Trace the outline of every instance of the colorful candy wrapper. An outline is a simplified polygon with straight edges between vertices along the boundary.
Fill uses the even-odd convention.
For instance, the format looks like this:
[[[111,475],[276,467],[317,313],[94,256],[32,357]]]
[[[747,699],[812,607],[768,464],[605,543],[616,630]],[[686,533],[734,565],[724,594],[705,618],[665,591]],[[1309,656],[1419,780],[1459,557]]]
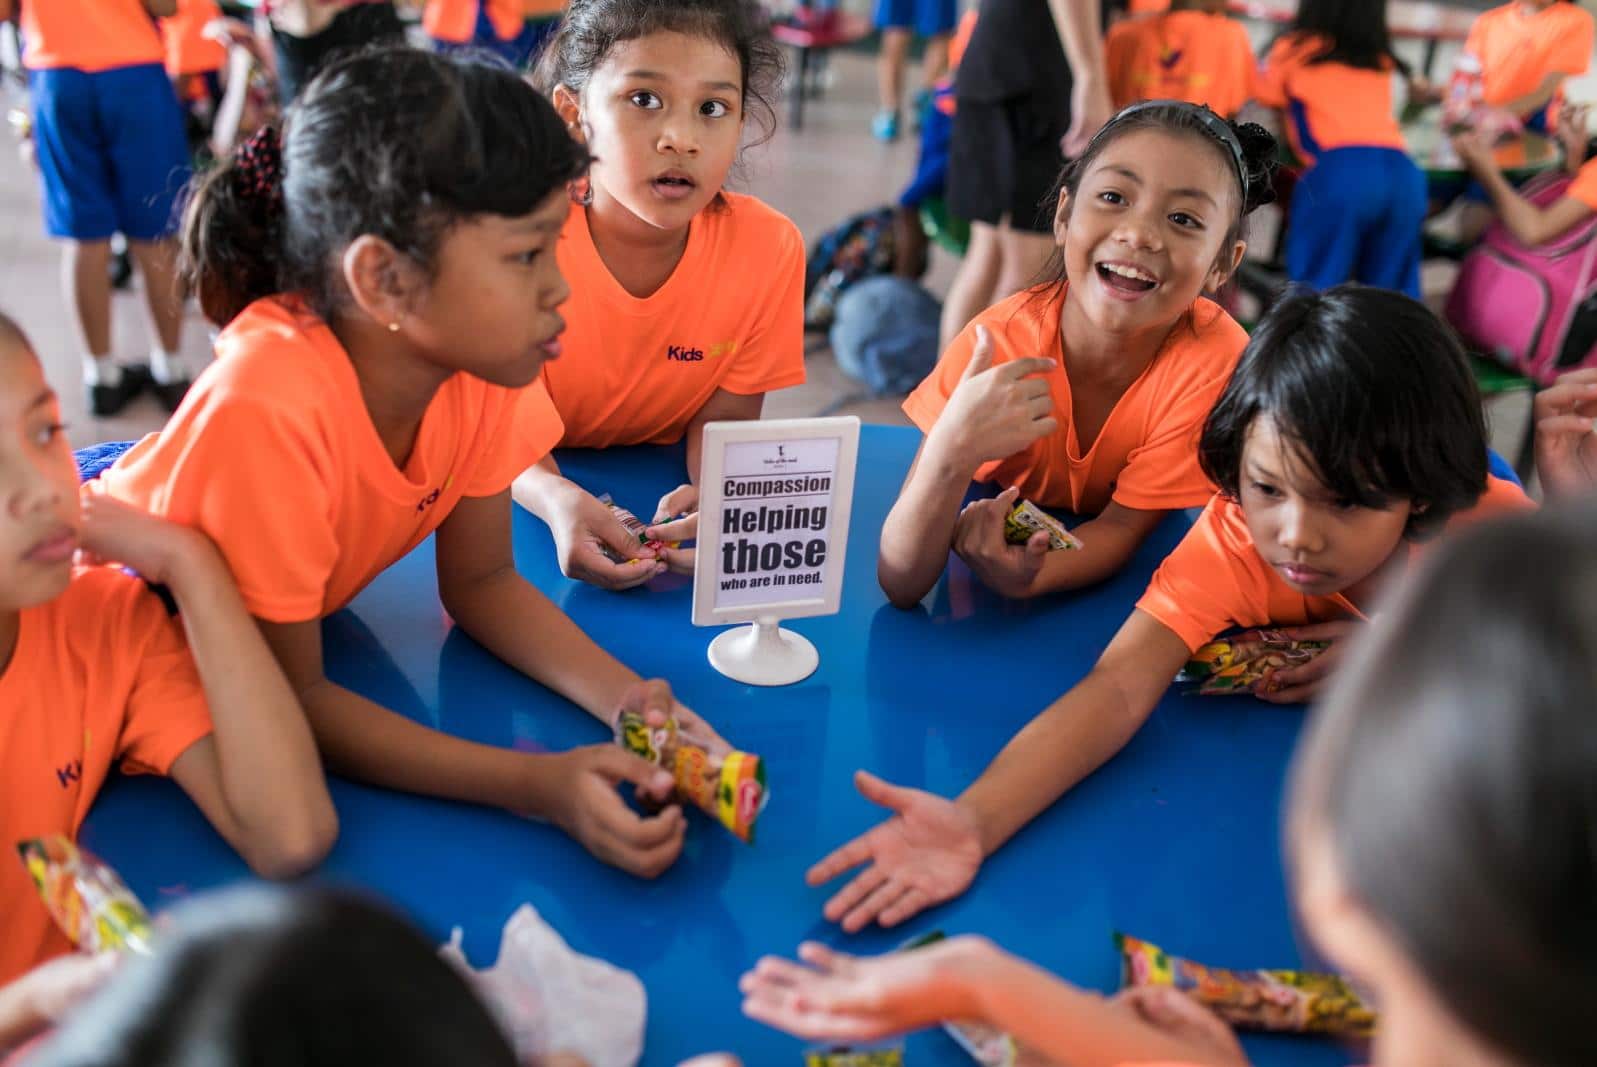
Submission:
[[[1232,970],[1209,967],[1168,955],[1155,945],[1116,933],[1116,943],[1122,955],[1123,986],[1168,985],[1184,991],[1234,1026],[1251,1029],[1364,1038],[1373,1035],[1377,1016],[1345,979],[1335,975],[1283,970]]]
[[[616,740],[627,750],[672,772],[678,794],[718,821],[746,843],[753,843],[755,823],[770,798],[761,757],[740,751],[718,756],[682,735],[676,719],[669,719],[663,727],[653,728],[637,713],[623,710],[615,725]]]
[[[112,868],[61,834],[19,842],[17,848],[22,862],[55,921],[83,952],[94,953],[116,950],[149,955],[153,944],[148,914],[143,906]]]
[[[1195,652],[1177,680],[1195,684],[1191,691],[1201,695],[1233,695],[1251,691],[1271,671],[1300,666],[1309,662],[1330,646],[1330,642],[1313,640],[1292,640],[1279,630],[1261,629],[1248,631],[1205,645]]]
[[[599,501],[608,507],[625,529],[636,537],[641,545],[657,552],[666,548],[678,548],[681,542],[666,542],[650,539],[647,535],[647,525],[627,509],[615,503],[609,494],[605,493],[598,497]],[[630,557],[624,557],[607,546],[601,546],[603,552],[612,562],[623,563],[630,562]]]
[[[1080,549],[1083,545],[1060,521],[1029,500],[1022,499],[1010,510],[1005,520],[1005,540],[1012,544],[1024,544],[1039,529],[1049,534],[1049,551],[1072,549]]]
[[[897,1044],[874,1048],[862,1048],[847,1046],[834,1046],[806,1049],[804,1056],[805,1067],[904,1067],[903,1047]]]

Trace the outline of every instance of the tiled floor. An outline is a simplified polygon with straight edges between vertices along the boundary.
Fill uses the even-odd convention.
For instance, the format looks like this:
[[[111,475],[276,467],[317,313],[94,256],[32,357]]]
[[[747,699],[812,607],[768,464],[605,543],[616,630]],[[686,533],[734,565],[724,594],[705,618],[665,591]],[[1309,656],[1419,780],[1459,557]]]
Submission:
[[[874,75],[870,56],[843,53],[832,58],[830,86],[824,97],[807,104],[803,131],[780,130],[772,142],[750,152],[741,189],[757,194],[793,218],[809,241],[851,213],[893,200],[914,169],[915,141],[910,135],[891,145],[880,145],[867,134],[874,103]],[[58,250],[41,236],[36,180],[7,139],[0,139],[0,307],[21,322],[44,358],[49,378],[64,399],[73,439],[78,445],[133,437],[159,427],[164,417],[152,398],[142,398],[117,419],[93,420],[84,413],[77,363],[78,345],[59,291]],[[868,421],[904,422],[896,398],[868,400],[859,386],[840,371],[820,335],[811,339],[807,384],[770,395],[765,411],[771,416],[797,416],[829,411],[856,413]],[[114,351],[123,358],[136,358],[149,348],[137,292],[123,292],[115,297]],[[1491,405],[1505,452],[1516,438],[1527,411],[1522,398]],[[940,297],[953,275],[956,261],[936,248],[927,286]],[[208,347],[205,325],[191,305],[184,338],[185,350],[203,354]],[[1450,279],[1445,268],[1427,276],[1427,291],[1444,294]],[[1592,86],[1583,85],[1571,94],[1583,99],[1593,98]],[[11,107],[22,103],[13,89],[0,103]],[[1453,57],[1445,49],[1437,69],[1448,70]]]

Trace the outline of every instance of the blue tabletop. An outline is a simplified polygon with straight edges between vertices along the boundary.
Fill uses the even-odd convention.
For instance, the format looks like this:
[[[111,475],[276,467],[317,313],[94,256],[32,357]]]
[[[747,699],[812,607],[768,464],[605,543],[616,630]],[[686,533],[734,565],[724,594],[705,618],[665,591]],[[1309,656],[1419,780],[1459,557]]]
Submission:
[[[650,994],[645,1067],[672,1065],[691,1053],[724,1048],[759,1066],[798,1063],[801,1043],[741,1017],[735,979],[762,953],[790,954],[807,937],[874,954],[928,929],[981,933],[1078,984],[1108,991],[1117,985],[1116,928],[1213,965],[1294,966],[1303,962],[1286,903],[1278,841],[1280,785],[1304,713],[1247,699],[1168,696],[1130,746],[992,857],[967,895],[891,931],[846,936],[820,917],[829,889],[808,889],[802,874],[814,860],[881,818],[850,784],[856,767],[949,796],[970,782],[1018,728],[1088,671],[1185,525],[1174,518],[1157,530],[1118,579],[1077,595],[1010,603],[983,590],[956,559],[924,608],[906,612],[888,606],[875,581],[876,538],[920,438],[911,429],[863,428],[841,614],[789,623],[821,650],[820,670],[798,686],[762,691],[720,677],[705,659],[712,631],[690,626],[691,583],[675,576],[617,595],[561,577],[546,528],[518,508],[514,523],[517,565],[600,643],[645,676],[662,676],[735,745],[765,756],[773,794],[752,848],[695,814],[682,859],[660,880],[644,883],[598,863],[558,831],[497,812],[333,781],[343,834],[316,879],[366,887],[405,909],[440,943],[458,924],[473,964],[491,964],[503,922],[528,901],[575,947],[638,973]],[[528,750],[561,749],[608,739],[596,720],[502,664],[453,627],[438,602],[430,543],[391,568],[323,629],[330,677],[428,725],[482,742]],[[169,781],[118,777],[106,787],[82,834],[155,910],[194,891],[247,879],[248,871]],[[681,450],[642,448],[560,454],[568,475],[642,514],[683,479]],[[1347,1054],[1322,1040],[1250,1037],[1247,1048],[1258,1065],[1345,1065]],[[907,1061],[916,1067],[969,1063],[948,1039],[934,1031],[910,1038]]]

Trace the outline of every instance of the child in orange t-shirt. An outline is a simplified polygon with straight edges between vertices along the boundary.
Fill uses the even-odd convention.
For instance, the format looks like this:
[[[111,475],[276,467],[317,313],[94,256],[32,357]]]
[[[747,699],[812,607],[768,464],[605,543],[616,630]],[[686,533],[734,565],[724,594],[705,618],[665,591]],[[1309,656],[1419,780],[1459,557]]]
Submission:
[[[1597,511],[1588,506],[1483,523],[1437,549],[1379,621],[1300,739],[1288,780],[1284,842],[1295,913],[1316,951],[1379,1004],[1379,1035],[1365,1061],[1374,1067],[1584,1065],[1597,1061],[1588,1015],[1597,986],[1597,806],[1590,773],[1597,754],[1597,719],[1585,713],[1597,683],[1597,554],[1591,542]],[[1186,1046],[1179,1060],[1209,1067],[1247,1067],[1235,1035],[1184,988],[1142,985],[1107,998],[1077,988],[977,937],[958,937],[916,951],[858,960],[813,943],[799,950],[807,966],[766,957],[742,981],[745,1014],[815,1042],[900,1034],[950,1019],[986,1022],[1049,1061],[1084,1067],[1153,1067],[1174,1041]],[[1272,812],[1237,812],[1263,835],[1279,833]],[[1261,872],[1231,871],[1227,876],[1239,886]],[[1183,889],[1178,881],[1165,890],[1172,907]],[[1107,968],[1082,961],[1085,974],[1107,974]]]
[[[1562,196],[1544,206],[1538,206],[1521,195],[1498,168],[1493,150],[1477,132],[1466,133],[1453,139],[1459,155],[1489,195],[1498,217],[1513,236],[1525,245],[1534,247],[1552,241],[1597,213],[1597,160],[1587,160],[1589,138],[1587,126],[1589,113],[1586,106],[1572,106],[1561,109],[1557,122],[1557,133],[1564,150],[1564,167],[1572,177]]]
[[[903,406],[926,437],[881,534],[878,580],[892,603],[906,608],[924,597],[941,576],[951,547],[992,589],[1017,598],[1086,585],[1117,570],[1168,511],[1201,505],[1214,491],[1197,466],[1197,431],[1245,345],[1245,333],[1220,307],[1200,296],[1224,283],[1243,257],[1243,219],[1269,192],[1268,168],[1275,142],[1258,127],[1234,127],[1208,110],[1180,102],[1137,104],[1111,119],[1062,179],[1054,232],[1062,267],[1055,280],[1008,298],[975,318]],[[1022,546],[1004,541],[1004,514],[1019,497],[1095,517],[1080,527],[1081,550],[1050,553],[1042,532]],[[973,479],[999,485],[999,497],[960,507]]]
[[[1577,4],[1560,0],[1513,0],[1478,16],[1461,53],[1479,62],[1483,104],[1509,112],[1532,131],[1547,133],[1555,128],[1556,109],[1565,79],[1586,73],[1594,47],[1594,21],[1592,15]]]
[[[891,786],[862,774],[862,790],[899,815],[831,854],[809,872],[816,885],[864,862],[868,868],[826,905],[826,915],[852,932],[877,919],[887,926],[965,890],[988,855],[1130,741],[1193,652],[1230,627],[1284,627],[1289,637],[1330,642],[1327,649],[1304,665],[1268,675],[1254,692],[1282,703],[1310,698],[1342,655],[1345,641],[1378,603],[1382,587],[1408,567],[1414,543],[1469,512],[1469,517],[1533,507],[1519,486],[1492,478],[1479,395],[1463,352],[1449,329],[1421,304],[1389,291],[1351,285],[1284,298],[1262,321],[1203,428],[1199,452],[1203,470],[1221,488],[1198,521],[1156,572],[1143,598],[1087,677],[1030,722],[956,801]]]
[[[0,516],[0,840],[6,853],[0,863],[0,1055],[54,1021],[40,1009],[78,981],[100,973],[89,961],[32,970],[70,949],[13,851],[18,841],[59,833],[73,838],[115,763],[126,773],[170,774],[216,829],[262,875],[289,877],[317,863],[331,845],[337,825],[311,736],[291,690],[239,598],[221,556],[204,536],[110,501],[90,496],[80,504],[77,467],[61,425],[58,403],[31,348],[11,321],[0,315],[0,494],[7,504]],[[115,560],[168,587],[183,615],[175,620],[142,580],[100,560]],[[73,564],[78,550],[90,557]]]
[[[1408,70],[1392,50],[1386,23],[1386,0],[1303,0],[1291,29],[1274,42],[1259,71],[1256,96],[1260,104],[1281,110],[1295,153],[1308,168],[1294,189],[1287,227],[1285,257],[1289,279],[1321,290],[1351,280],[1387,288],[1420,298],[1421,228],[1428,208],[1425,177],[1410,157],[1398,121],[1394,85]]]
[[[427,0],[422,13],[422,27],[440,51],[468,48],[484,49],[498,55],[517,69],[526,67],[553,31],[564,5],[562,0]]]
[[[1255,65],[1251,41],[1242,23],[1227,16],[1225,0],[1177,0],[1166,13],[1149,14],[1119,22],[1106,33],[1105,53],[1112,100],[1116,108],[1149,99],[1177,99],[1208,106],[1224,117],[1234,117],[1252,96]]]
[[[192,197],[183,242],[201,307],[222,329],[215,362],[166,428],[142,441],[99,480],[103,490],[209,533],[229,561],[240,588],[296,688],[330,763],[365,781],[548,817],[604,861],[652,877],[681,851],[685,823],[679,807],[640,819],[615,792],[623,778],[663,797],[670,777],[611,744],[548,755],[519,753],[456,739],[407,719],[328,681],[323,672],[321,621],[428,536],[435,535],[439,594],[454,622],[496,655],[608,723],[622,706],[702,723],[659,682],[646,683],[600,648],[515,570],[510,533],[512,480],[556,444],[562,428],[537,375],[560,351],[560,306],[569,294],[553,250],[567,211],[565,187],[587,163],[551,106],[517,75],[498,64],[393,47],[359,53],[325,69],[296,101],[282,144],[269,126],[208,177]]]
[[[574,286],[566,308],[565,358],[544,368],[544,380],[565,427],[562,445],[580,447],[686,442],[687,483],[660,500],[649,537],[675,543],[695,536],[702,429],[709,421],[759,418],[765,393],[804,381],[802,324],[805,254],[798,228],[773,208],[724,188],[751,120],[768,138],[780,61],[756,5],[748,0],[704,0],[700,2],[596,0],[573,7],[544,55],[538,75],[570,129],[596,158],[586,184],[579,186],[559,247],[560,265]],[[562,477],[552,457],[517,481],[515,499],[550,525],[564,574],[614,590],[636,585],[669,568],[691,573],[694,551],[644,549],[591,493]],[[606,559],[605,547],[631,563]]]

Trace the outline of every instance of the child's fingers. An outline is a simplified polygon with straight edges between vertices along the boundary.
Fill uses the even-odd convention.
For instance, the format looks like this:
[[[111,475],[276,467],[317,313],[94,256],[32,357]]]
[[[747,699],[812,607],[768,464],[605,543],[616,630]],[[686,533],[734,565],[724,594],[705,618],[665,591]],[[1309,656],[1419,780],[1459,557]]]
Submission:
[[[654,559],[638,559],[620,563],[609,560],[597,547],[586,545],[577,549],[572,565],[572,577],[590,584],[613,591],[622,591],[647,582],[659,573],[661,565]]]
[[[697,512],[667,521],[662,521],[648,527],[645,532],[651,540],[667,542],[682,542],[696,539],[699,525],[699,516]]]
[[[807,941],[799,945],[798,954],[800,959],[824,973],[845,976],[852,974],[857,964],[855,957],[835,950],[819,942]]]
[[[888,876],[879,866],[872,864],[854,878],[828,901],[823,910],[823,915],[830,921],[838,921],[846,916],[863,900],[888,880]]]
[[[1057,365],[1052,359],[1040,357],[1024,357],[1004,364],[999,371],[1001,377],[1009,381],[1015,381],[1049,373],[1056,369]],[[1047,382],[1039,379],[1034,385],[1047,389]]]
[[[868,831],[838,848],[811,867],[806,873],[806,884],[813,886],[818,886],[832,880],[846,871],[872,860],[874,855],[868,840]]]
[[[1597,421],[1588,416],[1572,414],[1568,415],[1555,415],[1541,418],[1537,422],[1536,428],[1538,435],[1553,436],[1560,436],[1564,435],[1579,436],[1592,433],[1597,430]]]
[[[670,773],[634,754],[612,745],[599,745],[592,748],[592,768],[613,784],[629,782],[636,787],[658,792],[663,787],[667,789],[675,785]]]
[[[651,847],[644,848],[635,846],[627,847],[623,852],[618,866],[635,876],[652,879],[662,874],[671,867],[680,855],[685,839],[684,824],[678,823],[670,836],[665,840]]]
[[[907,788],[894,785],[864,770],[858,770],[855,775],[855,784],[860,793],[869,800],[878,805],[896,812],[902,812],[915,798],[915,791]]]
[[[880,925],[885,928],[893,927],[919,913],[929,906],[932,902],[928,894],[919,888],[911,888],[888,907],[884,908],[878,919]]]
[[[1352,635],[1359,627],[1359,623],[1347,620],[1334,621],[1279,628],[1281,634],[1291,641],[1335,641]]]
[[[841,924],[845,931],[851,933],[857,932],[876,920],[884,908],[896,902],[906,892],[906,888],[895,879],[889,879],[876,888],[845,915]]]
[[[975,342],[971,357],[966,366],[962,375],[962,380],[967,380],[985,371],[992,365],[993,349],[990,331],[983,325],[976,325],[975,330]]]

